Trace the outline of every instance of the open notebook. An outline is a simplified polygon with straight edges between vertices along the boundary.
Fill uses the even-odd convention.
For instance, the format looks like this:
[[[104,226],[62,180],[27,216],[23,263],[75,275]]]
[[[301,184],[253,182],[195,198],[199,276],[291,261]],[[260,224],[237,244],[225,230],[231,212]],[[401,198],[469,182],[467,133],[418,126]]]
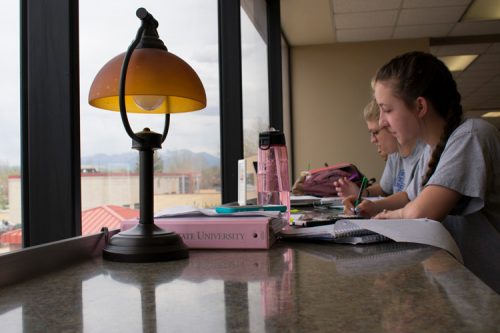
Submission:
[[[277,235],[284,239],[307,240],[326,240],[341,243],[360,244],[377,242],[391,240],[398,242],[408,242],[429,245],[444,249],[454,256],[457,260],[463,263],[463,259],[456,243],[449,233],[440,222],[423,218],[421,219],[391,219],[381,220],[377,219],[341,220],[332,225],[328,225],[313,227],[288,229],[282,231]]]
[[[389,238],[369,230],[360,228],[357,224],[352,223],[351,220],[338,220],[335,224],[304,228],[299,228],[284,230],[279,234],[283,239],[302,239],[332,241],[338,243],[360,244],[367,243],[372,243],[390,240]]]

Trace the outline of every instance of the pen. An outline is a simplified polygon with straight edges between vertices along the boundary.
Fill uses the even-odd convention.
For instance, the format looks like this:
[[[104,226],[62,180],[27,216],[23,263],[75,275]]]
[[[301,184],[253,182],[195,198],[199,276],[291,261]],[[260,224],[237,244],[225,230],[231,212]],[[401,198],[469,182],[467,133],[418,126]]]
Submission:
[[[363,192],[366,187],[367,183],[368,182],[366,177],[363,177],[361,185],[359,191],[358,196],[354,204],[355,208],[356,207],[360,204]]]

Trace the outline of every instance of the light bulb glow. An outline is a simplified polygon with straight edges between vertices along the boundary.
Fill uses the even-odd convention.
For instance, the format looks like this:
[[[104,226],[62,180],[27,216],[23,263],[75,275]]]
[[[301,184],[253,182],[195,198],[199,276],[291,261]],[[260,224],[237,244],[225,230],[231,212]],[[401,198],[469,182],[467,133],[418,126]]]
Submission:
[[[133,99],[136,104],[142,109],[146,111],[152,111],[156,109],[162,105],[165,100],[165,96],[143,95],[135,95],[137,96],[133,96]]]

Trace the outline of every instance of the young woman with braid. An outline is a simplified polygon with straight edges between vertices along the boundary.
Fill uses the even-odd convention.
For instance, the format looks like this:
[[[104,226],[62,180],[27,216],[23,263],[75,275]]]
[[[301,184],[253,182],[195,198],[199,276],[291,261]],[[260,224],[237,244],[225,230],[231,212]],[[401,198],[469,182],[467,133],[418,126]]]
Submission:
[[[455,239],[461,251],[466,266],[494,289],[500,293],[500,131],[482,119],[463,119],[461,98],[452,75],[443,62],[430,54],[419,52],[410,52],[394,58],[378,71],[372,83],[375,98],[380,108],[380,127],[386,126],[401,144],[415,138],[421,138],[428,146],[419,162],[418,173],[406,190],[375,202],[363,201],[358,207],[362,215],[381,219],[402,218],[428,218],[441,221]],[[347,214],[353,207],[353,197],[344,201]]]

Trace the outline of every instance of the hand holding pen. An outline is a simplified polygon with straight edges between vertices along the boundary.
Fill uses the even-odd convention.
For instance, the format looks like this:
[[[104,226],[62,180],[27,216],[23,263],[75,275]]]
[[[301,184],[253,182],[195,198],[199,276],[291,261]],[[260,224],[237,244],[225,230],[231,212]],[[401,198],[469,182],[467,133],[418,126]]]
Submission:
[[[344,212],[347,214],[351,214],[362,215],[362,211],[359,206],[361,204],[362,200],[362,194],[364,190],[365,190],[368,183],[367,177],[363,177],[362,181],[357,197],[353,196],[350,196],[346,198],[343,202],[345,208]]]
[[[362,200],[360,204],[355,207],[354,206],[355,201],[357,196],[351,196],[346,198],[343,202],[344,208],[344,215],[355,215],[370,218],[377,214],[378,210],[376,203],[370,200]]]
[[[368,181],[366,177],[363,177],[362,181],[357,198],[354,204],[354,211],[357,215],[358,213],[358,211],[356,211],[357,206],[361,203],[362,199],[362,194],[363,192],[366,188]]]

